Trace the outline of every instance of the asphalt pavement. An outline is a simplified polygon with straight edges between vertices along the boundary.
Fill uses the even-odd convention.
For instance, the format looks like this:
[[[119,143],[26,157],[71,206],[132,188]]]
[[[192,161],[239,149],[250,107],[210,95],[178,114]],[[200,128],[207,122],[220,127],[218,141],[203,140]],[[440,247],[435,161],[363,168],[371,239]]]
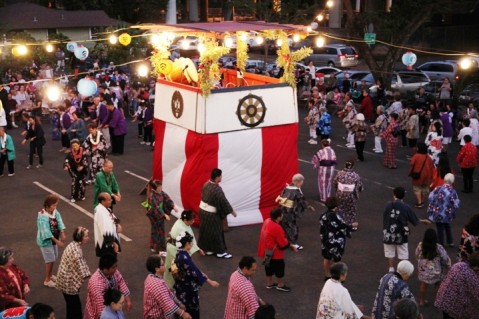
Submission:
[[[61,213],[66,226],[69,242],[74,228],[80,224],[91,230],[92,240],[82,249],[92,272],[96,270],[98,261],[94,254],[92,208],[92,186],[88,186],[86,200],[82,202],[69,203],[70,176],[62,169],[64,154],[58,152],[61,146],[59,141],[51,141],[49,120],[44,120],[47,142],[45,149],[45,163],[43,168],[26,170],[28,147],[20,145],[20,129],[10,130],[17,150],[16,173],[14,177],[0,177],[0,201],[1,205],[0,244],[14,248],[16,263],[29,274],[31,282],[31,292],[27,298],[29,303],[42,302],[53,305],[58,319],[65,318],[65,303],[60,292],[43,286],[44,264],[40,251],[36,244],[36,216],[47,194],[54,191],[62,196],[58,209]],[[382,155],[372,152],[374,138],[370,135],[366,143],[365,161],[356,164],[355,169],[363,179],[365,189],[358,202],[359,210],[359,228],[348,241],[343,261],[350,267],[346,284],[356,304],[364,305],[365,315],[370,313],[380,278],[387,272],[388,268],[383,254],[382,235],[382,213],[386,202],[392,199],[392,189],[396,186],[404,186],[408,192],[404,201],[414,205],[411,182],[407,175],[409,165],[406,156],[410,150],[398,148],[398,170],[390,170],[382,167]],[[306,176],[303,192],[315,208],[316,212],[307,212],[299,222],[300,230],[299,242],[305,249],[297,254],[289,250],[286,254],[286,284],[292,288],[292,292],[282,292],[265,288],[265,274],[261,266],[253,279],[259,297],[275,306],[279,318],[314,319],[324,276],[321,257],[318,218],[325,209],[319,202],[317,186],[317,175],[309,161],[320,146],[308,144],[308,129],[301,120],[298,142],[300,172]],[[148,243],[150,226],[144,210],[140,205],[145,196],[138,195],[151,175],[153,153],[148,146],[140,145],[136,135],[136,124],[129,124],[124,156],[113,156],[114,170],[121,188],[122,200],[116,207],[116,212],[122,221],[124,235],[131,241],[123,240],[123,251],[119,258],[119,269],[128,282],[134,307],[126,318],[142,318],[143,283],[147,274],[145,262],[150,253]],[[229,260],[194,255],[194,260],[202,271],[222,285],[216,289],[206,285],[200,290],[202,318],[212,319],[223,318],[229,276],[235,269],[240,258],[245,255],[256,255],[260,225],[232,228],[226,235],[227,246],[234,257]],[[458,243],[461,228],[476,211],[477,194],[460,194],[461,204],[457,218],[452,225],[454,240]],[[338,118],[333,117],[332,145],[338,157],[340,169],[348,158],[356,158],[354,150],[347,149],[342,137],[346,134]],[[412,228],[409,248],[411,259],[415,265],[413,253],[427,226],[421,225]],[[425,319],[440,318],[440,313],[432,305],[422,308]],[[449,155],[455,171],[460,172],[455,162],[459,144],[455,143],[450,147]],[[409,281],[413,294],[418,295],[417,271]],[[426,209],[415,210],[419,218],[426,218]],[[447,248],[450,257],[455,261],[456,248]],[[86,291],[86,282],[80,294],[84,306]],[[456,188],[461,190],[462,178],[457,174]],[[300,120],[307,114],[305,108],[300,105]],[[433,304],[433,290],[431,286],[427,299]],[[167,226],[167,231],[175,221],[173,217]],[[168,193],[168,185],[163,188]]]

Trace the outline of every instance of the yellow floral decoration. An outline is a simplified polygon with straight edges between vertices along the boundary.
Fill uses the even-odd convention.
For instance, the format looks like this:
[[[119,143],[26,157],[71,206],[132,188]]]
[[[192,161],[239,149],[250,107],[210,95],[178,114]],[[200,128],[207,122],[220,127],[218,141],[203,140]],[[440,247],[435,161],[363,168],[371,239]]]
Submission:
[[[204,96],[208,96],[211,92],[211,90],[220,79],[221,76],[218,63],[218,59],[230,52],[230,48],[225,47],[219,45],[215,38],[203,36],[199,40],[204,44],[204,50],[201,54],[200,59],[199,81],[200,87]]]

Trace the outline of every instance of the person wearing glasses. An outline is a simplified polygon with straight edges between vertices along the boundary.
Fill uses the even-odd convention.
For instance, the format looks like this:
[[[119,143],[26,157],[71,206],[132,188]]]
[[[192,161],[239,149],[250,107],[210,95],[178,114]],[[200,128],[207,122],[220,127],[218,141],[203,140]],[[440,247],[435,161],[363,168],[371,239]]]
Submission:
[[[28,304],[25,300],[26,295],[30,292],[30,284],[29,279],[25,272],[14,263],[13,250],[5,247],[0,247],[0,312],[6,309],[19,306],[25,306]]]
[[[84,227],[80,226],[75,229],[73,236],[73,241],[69,244],[68,244],[63,253],[58,270],[56,282],[56,288],[62,292],[66,303],[66,319],[82,319],[82,310],[79,292],[80,294],[80,289],[85,279],[91,276],[90,270],[83,255],[82,246],[90,241],[89,230]]]

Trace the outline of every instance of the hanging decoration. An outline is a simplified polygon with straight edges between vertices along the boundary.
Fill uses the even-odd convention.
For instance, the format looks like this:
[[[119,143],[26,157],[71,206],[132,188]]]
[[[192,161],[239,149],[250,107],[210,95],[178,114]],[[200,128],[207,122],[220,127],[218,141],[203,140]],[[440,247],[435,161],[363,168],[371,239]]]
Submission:
[[[169,75],[171,73],[173,64],[171,60],[167,59],[164,59],[158,62],[158,72],[165,75]]]
[[[79,45],[75,42],[71,42],[73,41],[66,43],[66,47],[68,51],[73,53],[78,46]]]
[[[277,60],[276,60],[278,67],[284,69],[283,75],[280,79],[281,82],[288,83],[291,87],[296,88],[296,80],[294,75],[295,69],[295,62],[299,62],[308,56],[312,54],[312,49],[304,47],[296,51],[292,52],[290,50],[288,38],[286,32],[282,31],[267,31],[267,38],[275,40],[280,43],[279,49],[277,51]]]
[[[80,60],[84,60],[88,57],[89,53],[89,51],[86,47],[82,46],[78,46],[75,50],[74,53],[75,57]]]
[[[157,34],[153,34],[152,37],[151,43],[155,50],[154,51],[150,59],[151,63],[153,67],[153,73],[158,76],[161,75],[165,75],[168,80],[169,78],[168,74],[160,72],[160,70],[164,70],[165,64],[164,60],[169,60],[170,54],[169,46],[170,46],[172,40],[168,33],[164,32]]]
[[[200,57],[200,67],[199,78],[200,88],[204,96],[208,96],[211,92],[211,90],[219,81],[221,76],[218,64],[217,62],[219,58],[229,53],[232,49],[222,46],[220,46],[216,40],[216,39],[203,36],[199,40],[204,44],[205,48],[203,53]]]
[[[123,45],[124,46],[128,46],[130,44],[132,40],[131,36],[127,33],[122,33],[118,38],[119,43]]]
[[[417,56],[412,52],[406,52],[402,57],[402,63],[406,66],[408,70],[412,70],[412,66],[416,63],[417,59]]]
[[[236,54],[237,62],[236,60],[238,70],[242,71],[240,72],[245,72],[246,62],[248,60],[248,56],[247,33],[245,32],[237,32],[237,43]]]
[[[82,96],[87,97],[94,95],[97,91],[97,85],[95,81],[89,79],[83,78],[78,81],[77,88],[78,91]]]

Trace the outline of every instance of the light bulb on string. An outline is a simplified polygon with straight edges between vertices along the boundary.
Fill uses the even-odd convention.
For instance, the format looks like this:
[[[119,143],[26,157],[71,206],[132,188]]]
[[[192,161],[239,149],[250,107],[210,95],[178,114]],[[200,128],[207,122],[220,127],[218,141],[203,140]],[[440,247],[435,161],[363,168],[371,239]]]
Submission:
[[[325,43],[325,39],[324,38],[320,36],[321,37],[316,38],[316,42],[315,43],[317,47],[323,47]]]
[[[282,46],[283,42],[282,39],[277,39],[276,44],[278,46]]]
[[[256,39],[257,44],[259,45],[263,44],[264,40],[265,39],[261,36],[258,36]]]
[[[154,32],[151,36],[150,40],[152,45],[154,46],[158,46],[160,44],[161,40],[161,36],[159,34],[155,33]]]
[[[295,35],[294,33],[292,40],[293,38],[293,42],[299,42],[300,38],[300,35],[296,33]]]
[[[321,12],[316,18],[319,22],[323,21],[324,20],[324,16]]]
[[[233,45],[233,39],[230,37],[225,37],[224,42],[225,46],[229,48],[231,48]]]
[[[113,45],[117,43],[118,41],[118,39],[116,35],[112,34],[111,36],[110,34],[109,40],[110,44],[114,44]]]
[[[47,52],[51,53],[52,52],[54,51],[54,48],[52,44],[47,44],[45,48]]]
[[[50,85],[47,89],[47,97],[49,100],[53,102],[59,100],[59,99],[61,95],[61,91],[59,87],[55,85]]]
[[[465,70],[470,68],[472,65],[472,59],[468,57],[464,57],[466,58],[462,58],[459,63],[460,68]]]
[[[334,5],[334,1],[332,0],[328,0],[326,3],[326,7],[328,8],[332,8]]]
[[[26,55],[28,52],[28,48],[24,45],[21,45],[17,46],[17,51],[19,55]]]
[[[148,76],[149,70],[148,66],[145,64],[140,64],[138,67],[137,71],[138,75],[138,76],[143,77],[144,77]]]

